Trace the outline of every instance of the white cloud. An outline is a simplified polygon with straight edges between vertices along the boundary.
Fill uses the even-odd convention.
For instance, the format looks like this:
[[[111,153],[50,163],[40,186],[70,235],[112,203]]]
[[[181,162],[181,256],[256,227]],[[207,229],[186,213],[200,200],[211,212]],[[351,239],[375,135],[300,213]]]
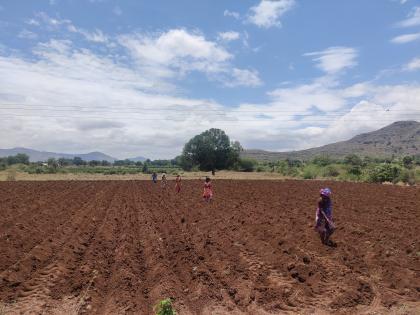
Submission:
[[[226,10],[224,12],[224,16],[231,17],[232,17],[238,20],[240,18],[240,14],[237,12]]]
[[[173,80],[180,72],[199,71],[229,87],[244,86],[256,86],[261,84],[257,71],[237,68],[233,64],[233,55],[217,43],[206,40],[202,34],[181,30],[174,30],[159,34],[127,34],[118,38],[117,44],[126,45],[117,47],[116,53],[104,46],[102,52],[95,52],[85,47],[77,48],[71,40],[55,39],[35,45],[32,58],[23,58],[18,51],[0,52],[0,118],[3,132],[13,136],[0,138],[0,147],[27,146],[47,150],[70,152],[103,151],[121,158],[141,154],[155,158],[172,157],[179,153],[187,139],[224,119],[235,120],[222,105],[210,100],[181,97]],[[60,31],[69,31],[73,23],[61,23]],[[127,48],[131,54],[121,56],[121,48]],[[8,109],[4,104],[18,104]],[[81,30],[76,27],[73,32]],[[169,76],[161,74],[166,71]]]
[[[18,35],[19,38],[26,39],[35,39],[39,36],[37,34],[26,29],[23,29]]]
[[[0,116],[3,132],[9,136],[0,138],[0,147],[26,146],[47,150],[69,152],[84,152],[99,150],[121,158],[138,155],[143,155],[153,158],[170,158],[180,153],[184,143],[193,136],[211,127],[222,128],[234,139],[241,141],[245,147],[278,150],[307,148],[349,138],[358,133],[377,129],[397,120],[414,119],[420,104],[420,85],[380,85],[364,82],[344,87],[330,76],[321,77],[305,84],[285,86],[269,92],[270,101],[262,104],[241,104],[234,108],[209,100],[175,96],[170,91],[160,87],[160,83],[137,68],[123,64],[115,60],[115,56],[99,55],[87,49],[76,49],[70,41],[54,40],[38,46],[36,52],[38,59],[25,59],[15,55],[0,56]],[[6,108],[4,104],[17,102],[26,105]],[[236,71],[238,75],[250,80],[245,72]]]
[[[392,43],[397,44],[403,44],[418,40],[420,39],[420,33],[414,33],[410,34],[406,34],[395,37],[391,40]]]
[[[420,70],[420,57],[418,57],[413,59],[410,62],[404,66],[404,70],[409,71],[415,71]]]
[[[272,118],[248,123],[239,127],[233,125],[228,131],[242,142],[245,147],[266,149],[278,151],[303,149],[348,139],[360,133],[376,130],[398,120],[411,120],[416,119],[420,102],[420,85],[391,85],[383,86],[365,82],[349,86],[341,86],[336,82],[321,77],[307,84],[277,89],[269,93],[271,101],[265,104],[244,104],[237,108],[243,111],[254,111],[249,116],[255,118],[260,112]]]
[[[327,73],[333,74],[341,71],[348,68],[351,68],[357,65],[356,59],[358,55],[358,51],[356,49],[349,47],[331,47],[323,51],[313,52],[304,54],[304,56],[309,56],[314,57],[313,61],[317,62],[317,67],[323,71]]]
[[[65,25],[71,25],[71,21],[67,19],[65,19],[50,17],[47,13],[43,12],[37,12],[35,15],[36,19],[31,19],[29,20],[29,24],[34,25],[39,25],[43,24],[47,26],[50,29],[57,29],[62,26]]]
[[[85,39],[92,42],[106,44],[109,42],[109,38],[99,29],[95,29],[94,31],[90,31],[77,27],[73,24],[71,20],[67,19],[55,18],[51,17],[44,12],[39,12],[35,14],[35,18],[30,19],[26,21],[26,23],[33,26],[46,27],[50,31],[66,30],[75,33],[82,35]]]
[[[245,147],[275,150],[302,149],[346,139],[358,133],[377,129],[397,120],[415,119],[414,112],[420,108],[420,84],[380,85],[370,82],[361,82],[351,85],[343,85],[336,79],[342,71],[356,65],[357,50],[347,47],[331,47],[323,51],[307,54],[326,74],[304,84],[284,84],[268,93],[269,102],[257,104],[243,103],[233,107],[212,100],[188,97],[179,92],[176,79],[193,71],[201,73],[230,87],[243,86],[258,86],[262,84],[257,70],[237,68],[234,56],[226,47],[208,39],[201,33],[179,29],[153,34],[125,34],[116,39],[104,34],[109,42],[118,46],[115,50],[104,44],[99,51],[74,45],[77,41],[58,39],[63,30],[68,31],[73,25],[70,21],[45,17],[36,19],[43,27],[59,25],[60,32],[54,33],[55,39],[36,45],[30,58],[22,57],[19,51],[0,52],[0,119],[5,137],[0,137],[0,147],[26,146],[45,150],[69,152],[84,152],[99,150],[121,158],[129,156],[143,155],[153,158],[170,158],[180,153],[183,145],[189,138],[211,127],[222,128],[234,139],[241,141]],[[405,67],[416,69],[418,62],[414,59]],[[24,104],[6,107],[7,103]],[[77,34],[84,35],[74,26]],[[125,55],[123,48],[130,52]]]
[[[108,38],[101,30],[97,29],[93,31],[89,31],[79,28],[76,27],[72,24],[68,24],[68,29],[70,32],[77,33],[81,34],[86,40],[97,43],[108,43],[109,39]]]
[[[247,21],[258,26],[259,27],[268,28],[276,26],[280,27],[281,23],[280,19],[285,13],[293,8],[295,4],[295,0],[261,0],[261,2],[256,6],[250,8],[250,13],[249,13]]]
[[[228,41],[226,42],[231,41],[238,40],[240,38],[240,34],[238,32],[232,31],[228,31],[226,32],[221,32],[218,34],[218,38],[219,40]]]
[[[67,55],[70,51],[72,44],[73,43],[69,40],[59,40],[53,39],[46,43],[39,43],[35,49],[34,48],[34,53],[37,55],[44,57],[50,57],[55,56],[59,57],[59,55],[57,54]],[[51,58],[51,60],[57,60],[57,58]]]
[[[40,25],[40,22],[37,20],[32,18],[25,21],[25,23],[29,25],[38,26]]]
[[[323,112],[327,112],[341,109],[347,104],[345,101],[346,97],[343,96],[343,91],[336,89],[336,81],[326,77],[321,77],[308,84],[298,85],[293,87],[279,88],[270,92],[269,94],[275,102],[293,110],[297,112],[310,110],[313,108]]]
[[[47,73],[53,77],[57,76],[56,80],[59,80],[61,71],[65,75],[72,79],[88,82],[93,85],[97,82],[102,82],[106,85],[115,85],[116,87],[127,88],[126,83],[129,87],[146,91],[150,90],[159,91],[157,87],[159,82],[151,80],[153,78],[143,78],[141,73],[115,63],[112,58],[94,54],[90,51],[85,49],[78,49],[74,47],[72,42],[68,40],[53,40],[46,43],[40,43],[34,50],[34,54],[39,57],[39,61],[32,64],[27,64],[28,67],[32,69],[34,73]],[[22,62],[14,64],[16,70],[20,70],[24,63]],[[115,74],[115,79],[111,76]],[[16,62],[17,58],[12,60]]]
[[[231,80],[237,78],[242,79],[242,77],[233,75],[229,75],[234,70],[230,61],[235,57],[223,47],[216,43],[208,40],[200,33],[189,32],[183,29],[174,29],[163,33],[155,35],[134,34],[119,36],[119,42],[122,46],[126,47],[140,68],[147,73],[151,72],[157,74],[162,77],[170,78],[179,75],[184,75],[192,71],[197,71],[207,74],[210,78],[221,81],[227,86],[237,86],[250,82],[251,86],[255,86],[255,81],[240,80],[239,82],[232,82]],[[251,73],[257,75],[255,71]]]
[[[225,81],[225,85],[233,87],[238,86],[245,86],[256,87],[262,85],[262,83],[261,79],[260,79],[257,71],[244,69],[233,68],[232,74],[233,80],[228,79]]]
[[[175,64],[179,65],[186,58],[193,62],[201,61],[204,63],[217,63],[226,61],[234,57],[224,49],[213,42],[206,40],[203,35],[196,33],[191,33],[181,29],[174,29],[156,36],[146,36],[142,34],[130,35],[124,35],[119,38],[120,43],[127,48],[140,63]]]
[[[401,21],[398,24],[397,22],[397,26],[402,27],[410,27],[420,25],[420,7],[414,7],[405,20]]]
[[[144,75],[169,87],[173,84],[167,81],[183,77],[193,71],[204,73],[209,79],[217,81],[228,87],[247,86],[253,87],[262,84],[256,70],[239,69],[234,67],[233,62],[234,56],[219,43],[208,40],[205,36],[197,31],[188,31],[184,29],[172,29],[165,32],[151,34],[139,33],[122,34],[116,38],[111,38],[98,29],[92,31],[76,27],[71,20],[54,18],[41,11],[29,23],[56,32],[68,32],[81,35],[88,41],[103,45],[109,48],[124,48],[130,53],[127,57]],[[219,34],[219,39],[225,41],[240,39],[240,33],[230,31]]]
[[[203,125],[210,124],[217,116],[200,110],[222,109],[219,105],[211,101],[173,96],[165,89],[160,88],[159,83],[134,68],[120,64],[110,57],[97,55],[86,49],[77,49],[68,41],[54,40],[36,47],[37,59],[24,59],[16,55],[0,56],[0,118],[2,122],[2,131],[11,136],[0,139],[0,147],[10,147],[18,145],[69,152],[99,150],[121,157],[142,154],[146,154],[152,157],[169,157],[179,153],[185,140],[190,136],[204,129]],[[7,109],[4,104],[18,102],[24,105]],[[18,124],[25,128],[15,128]]]

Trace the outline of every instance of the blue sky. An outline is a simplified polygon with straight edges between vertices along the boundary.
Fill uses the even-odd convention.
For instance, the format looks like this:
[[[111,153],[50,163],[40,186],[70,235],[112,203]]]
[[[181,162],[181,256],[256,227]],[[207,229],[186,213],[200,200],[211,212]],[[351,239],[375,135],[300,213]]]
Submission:
[[[36,149],[71,152],[103,151],[119,158],[140,155],[156,158],[170,158],[179,154],[184,143],[192,136],[211,127],[221,128],[246,147],[278,151],[302,149],[347,139],[359,133],[374,130],[397,120],[420,119],[420,0],[366,0],[343,1],[330,0],[308,1],[299,0],[187,1],[141,1],[90,0],[0,1],[0,118],[3,130],[9,136],[0,138],[0,147],[28,146]]]

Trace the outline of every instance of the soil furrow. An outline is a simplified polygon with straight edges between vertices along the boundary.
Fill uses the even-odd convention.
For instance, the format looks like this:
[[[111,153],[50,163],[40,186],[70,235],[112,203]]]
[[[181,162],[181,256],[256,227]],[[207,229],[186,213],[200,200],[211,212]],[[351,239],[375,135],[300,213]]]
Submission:
[[[162,299],[171,297],[179,314],[193,315],[238,314],[420,314],[420,220],[420,189],[416,187],[403,187],[356,183],[309,181],[251,181],[214,180],[214,200],[209,203],[201,201],[202,181],[184,181],[179,195],[173,190],[174,183],[169,180],[167,189],[148,181],[116,181],[45,183],[1,183],[0,197],[5,199],[0,208],[4,215],[0,220],[0,301],[5,304],[6,314],[153,314],[153,305]],[[336,247],[323,246],[314,230],[314,216],[319,189],[327,185],[333,190],[333,208],[337,229],[333,237]]]

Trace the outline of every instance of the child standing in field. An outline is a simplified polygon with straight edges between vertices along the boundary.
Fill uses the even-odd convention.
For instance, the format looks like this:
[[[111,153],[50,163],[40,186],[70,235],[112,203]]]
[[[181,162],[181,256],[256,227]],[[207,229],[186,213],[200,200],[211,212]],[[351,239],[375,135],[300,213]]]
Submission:
[[[332,245],[334,244],[330,241],[330,237],[333,233],[335,229],[335,225],[333,221],[332,215],[332,211],[331,190],[328,188],[324,188],[320,190],[320,198],[318,201],[318,207],[316,213],[316,223],[315,228],[318,232],[320,236],[322,243],[326,245]]]
[[[164,172],[162,175],[161,182],[161,186],[162,188],[166,188],[167,184],[166,174]]]
[[[175,181],[175,191],[178,193],[180,193],[181,189],[181,176],[178,174]]]
[[[208,201],[207,202],[212,200],[213,194],[211,180],[209,177],[206,177],[204,185],[203,198],[204,201]]]

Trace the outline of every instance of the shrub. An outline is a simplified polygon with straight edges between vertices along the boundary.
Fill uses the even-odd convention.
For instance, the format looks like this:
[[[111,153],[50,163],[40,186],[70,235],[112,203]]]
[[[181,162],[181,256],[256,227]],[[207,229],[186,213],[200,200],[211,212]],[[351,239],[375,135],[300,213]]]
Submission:
[[[116,170],[112,168],[113,169],[110,169],[106,171],[104,171],[104,175],[113,175],[118,173],[117,170]]]
[[[58,161],[54,158],[49,158],[47,162],[49,168],[52,169],[57,169],[59,166]]]
[[[148,164],[146,163],[144,163],[142,168],[142,172],[146,174],[150,174],[150,169],[149,171]]]
[[[241,171],[248,172],[253,172],[257,163],[255,160],[247,158],[241,158],[239,161],[239,168]]]
[[[348,181],[358,181],[360,180],[360,176],[348,173],[347,171],[346,173],[342,174],[340,174],[338,178],[339,180]]]
[[[388,164],[383,164],[377,165],[370,169],[367,174],[367,180],[371,182],[395,182],[398,178],[401,172],[401,168],[397,165],[393,164],[390,164],[386,163]]]
[[[358,165],[362,165],[363,161],[362,160],[358,155],[354,154],[349,154],[351,155],[347,155],[344,159],[344,163],[350,165],[354,165],[354,166]]]
[[[298,160],[295,160],[287,158],[285,161],[289,167],[301,167],[303,165],[302,161]]]
[[[154,307],[155,315],[176,315],[176,311],[174,310],[172,306],[172,302],[170,298],[162,300]]]
[[[332,159],[329,156],[325,155],[321,155],[313,158],[312,163],[319,166],[326,166],[333,163]]]
[[[402,162],[405,168],[411,168],[413,166],[414,158],[410,156],[404,156],[402,160]]]
[[[410,171],[406,169],[403,169],[398,177],[398,181],[400,181],[407,184],[412,185],[414,185],[416,182],[415,173],[414,171]]]
[[[30,174],[40,174],[44,173],[44,168],[41,166],[36,166],[32,165],[32,166],[26,168],[24,171]]]
[[[362,170],[360,166],[358,165],[352,165],[348,168],[347,172],[352,175],[359,176],[362,174]]]
[[[263,172],[264,170],[265,169],[261,166],[258,166],[256,169],[257,172]]]
[[[77,166],[87,165],[86,164],[88,163],[85,161],[81,159],[83,158],[78,157],[74,157],[72,163]]]
[[[302,163],[300,161],[296,160],[286,160],[278,163],[277,172],[285,176],[290,176],[295,177],[299,175],[299,167],[303,166],[302,165]]]
[[[366,166],[373,162],[372,158],[368,156],[365,156],[362,161],[362,165],[365,166]]]
[[[297,177],[299,174],[299,168],[295,167],[290,167],[287,172],[287,176]]]
[[[414,175],[416,183],[420,183],[420,169],[417,169],[414,173]]]
[[[337,177],[340,173],[337,167],[333,165],[329,165],[324,168],[322,173],[323,177]]]
[[[317,178],[319,172],[317,168],[313,165],[307,165],[304,169],[302,175],[304,179],[313,179]]]
[[[96,160],[92,160],[88,162],[88,165],[92,167],[98,166],[101,165],[101,161]]]
[[[57,172],[57,168],[53,166],[48,166],[46,169],[46,173],[51,174],[56,174]]]

